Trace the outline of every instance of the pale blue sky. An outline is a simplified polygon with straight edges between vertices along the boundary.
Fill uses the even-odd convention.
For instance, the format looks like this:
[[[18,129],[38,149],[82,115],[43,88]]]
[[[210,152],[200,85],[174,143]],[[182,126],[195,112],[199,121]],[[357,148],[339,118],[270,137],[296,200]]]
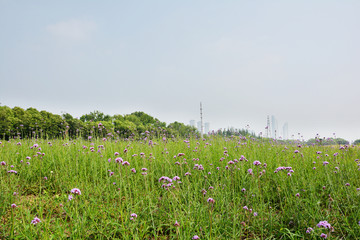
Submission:
[[[2,105],[38,108],[60,114],[64,111],[78,117],[93,110],[99,110],[109,114],[124,114],[136,111],[144,111],[168,123],[178,121],[188,124],[190,119],[199,120],[199,102],[203,101],[205,121],[211,122],[211,128],[229,127],[243,128],[248,124],[257,133],[264,130],[267,115],[276,115],[281,129],[283,122],[288,122],[290,135],[300,133],[306,138],[314,137],[316,133],[329,138],[334,131],[339,136],[351,140],[360,138],[360,112],[358,108],[360,100],[360,1],[208,1],[20,1],[0,0],[0,101]]]

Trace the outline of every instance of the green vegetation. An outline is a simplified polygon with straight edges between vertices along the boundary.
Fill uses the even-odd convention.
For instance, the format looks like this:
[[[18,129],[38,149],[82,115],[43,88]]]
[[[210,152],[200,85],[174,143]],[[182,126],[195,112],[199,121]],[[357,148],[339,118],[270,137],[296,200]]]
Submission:
[[[307,139],[307,144],[311,145],[311,144],[328,145],[346,145],[350,142],[342,138],[313,138],[308,140]]]
[[[80,119],[75,118],[68,113],[63,114],[62,116],[45,111],[39,111],[34,108],[29,108],[25,110],[19,107],[12,108],[5,106],[0,106],[0,139],[8,139],[16,137],[27,138],[41,138],[45,139],[64,138],[68,137],[72,139],[80,137],[87,138],[88,136],[97,137],[105,137],[111,135],[116,135],[125,138],[137,138],[146,131],[154,133],[156,137],[164,134],[169,137],[176,136],[182,136],[182,137],[199,134],[195,128],[181,123],[175,122],[168,125],[145,113],[141,112],[136,112],[122,116],[118,115],[110,116],[98,111],[91,112],[80,117]]]
[[[320,234],[326,234],[329,239],[357,239],[360,234],[360,195],[359,172],[358,167],[360,150],[358,146],[308,145],[298,142],[281,143],[273,140],[242,137],[232,137],[208,136],[204,139],[190,138],[168,138],[163,133],[158,139],[155,132],[147,132],[136,140],[132,138],[124,139],[117,135],[89,139],[80,138],[74,139],[66,138],[50,140],[38,139],[14,139],[0,142],[0,239],[54,239],[190,239],[197,235],[201,239],[320,239]],[[129,116],[118,116],[117,120],[122,123],[128,121],[137,126],[134,117],[147,118],[140,113]],[[68,116],[64,116],[68,124],[71,119],[75,125],[80,123]],[[169,129],[178,131],[179,124],[175,123]],[[90,122],[92,118],[87,118],[86,123]],[[99,127],[94,125],[97,132]],[[107,117],[94,114],[98,117]]]

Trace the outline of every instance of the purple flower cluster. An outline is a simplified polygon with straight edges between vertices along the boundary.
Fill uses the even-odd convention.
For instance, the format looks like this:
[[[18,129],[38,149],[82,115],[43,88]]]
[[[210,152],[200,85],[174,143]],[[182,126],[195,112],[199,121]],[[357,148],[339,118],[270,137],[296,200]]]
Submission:
[[[158,181],[161,182],[162,181],[164,183],[169,182],[170,184],[173,180],[170,178],[165,176],[161,176],[163,177],[160,177]]]
[[[321,233],[320,237],[326,239],[327,238],[327,234]]]
[[[133,220],[138,217],[136,213],[131,213],[130,217],[131,215],[130,220]]]
[[[326,221],[320,221],[317,225],[317,227],[320,227],[318,228],[323,227],[327,229],[331,229],[331,225]]]
[[[127,161],[125,161],[121,163],[123,164],[121,165],[125,166],[129,166],[131,164]]]
[[[242,154],[241,157],[240,156],[239,161],[244,161],[242,160],[248,161]]]
[[[257,166],[261,165],[261,162],[257,160],[253,162],[253,165]]]
[[[278,167],[274,172],[274,173],[278,173],[280,171],[285,170],[289,172],[291,172],[289,171],[293,172],[292,167],[286,167],[280,166],[282,167]]]
[[[81,195],[81,193],[80,189],[76,188],[73,188],[71,191],[71,193],[78,195]]]
[[[35,217],[31,222],[31,224],[35,225],[41,222],[41,220],[37,217]]]
[[[195,164],[193,168],[193,169],[204,170],[204,167],[200,164]]]

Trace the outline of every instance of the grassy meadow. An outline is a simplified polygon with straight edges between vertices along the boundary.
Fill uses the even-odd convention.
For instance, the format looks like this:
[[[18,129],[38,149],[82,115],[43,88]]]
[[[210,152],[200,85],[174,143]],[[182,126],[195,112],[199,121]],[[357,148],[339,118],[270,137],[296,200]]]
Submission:
[[[168,139],[147,137],[137,141],[106,138],[69,140],[65,139],[49,140],[34,139],[2,141],[0,147],[0,239],[323,239],[360,239],[360,173],[359,169],[360,148],[351,146],[308,146],[300,142],[282,143],[268,139],[254,139],[243,137],[225,137],[210,136],[205,139]]]

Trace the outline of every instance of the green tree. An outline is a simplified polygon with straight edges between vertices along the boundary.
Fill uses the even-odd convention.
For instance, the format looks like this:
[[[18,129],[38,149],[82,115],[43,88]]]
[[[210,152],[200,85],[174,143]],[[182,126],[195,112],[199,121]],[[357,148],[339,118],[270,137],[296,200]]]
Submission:
[[[106,115],[103,113],[97,110],[93,112],[91,112],[88,114],[82,115],[80,118],[80,120],[84,122],[88,122],[93,121],[93,122],[106,121],[111,121],[112,119],[110,115]]]
[[[9,138],[11,134],[14,115],[13,114],[12,109],[6,106],[0,106],[0,134],[7,139]]]

